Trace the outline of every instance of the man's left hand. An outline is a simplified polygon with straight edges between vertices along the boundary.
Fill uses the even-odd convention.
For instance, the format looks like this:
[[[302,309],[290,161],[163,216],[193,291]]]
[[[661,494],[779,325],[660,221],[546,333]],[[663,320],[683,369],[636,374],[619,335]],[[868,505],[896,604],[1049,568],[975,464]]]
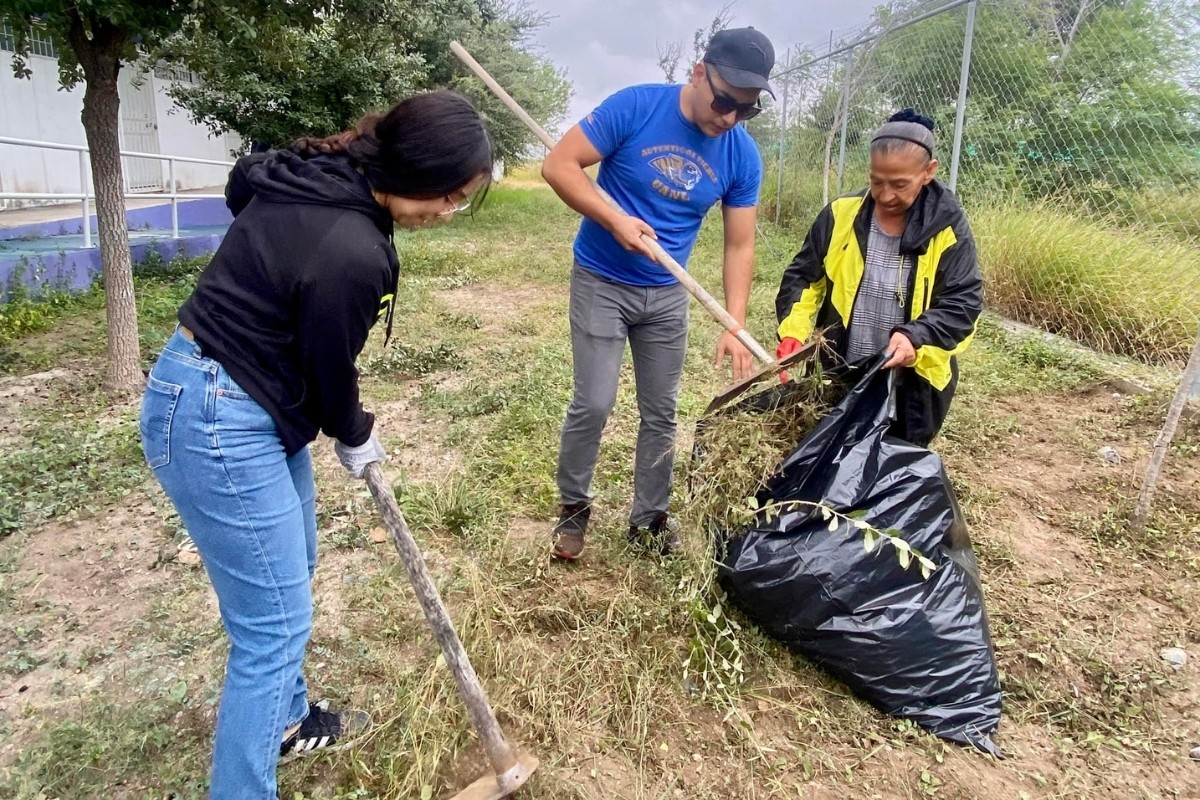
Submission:
[[[725,331],[717,341],[715,364],[720,367],[727,358],[731,359],[732,374],[735,381],[743,380],[750,377],[754,371],[753,357],[749,350],[729,331]]]
[[[898,366],[903,367],[911,367],[916,361],[916,351],[910,339],[904,333],[896,332],[891,335],[887,349],[892,355],[883,366],[884,370]]]

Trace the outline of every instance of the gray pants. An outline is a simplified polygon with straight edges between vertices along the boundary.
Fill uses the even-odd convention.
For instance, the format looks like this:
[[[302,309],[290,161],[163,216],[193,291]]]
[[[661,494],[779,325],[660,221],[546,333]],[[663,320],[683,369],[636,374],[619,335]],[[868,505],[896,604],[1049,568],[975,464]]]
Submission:
[[[668,507],[674,458],[677,394],[687,347],[688,308],[689,296],[683,286],[640,287],[609,281],[576,265],[571,278],[569,319],[571,327],[574,377],[574,390],[562,431],[557,478],[562,504],[591,502],[590,487],[597,461],[603,428],[614,406],[626,339],[632,352],[640,420],[635,463],[634,498],[630,516],[631,525],[646,525]]]

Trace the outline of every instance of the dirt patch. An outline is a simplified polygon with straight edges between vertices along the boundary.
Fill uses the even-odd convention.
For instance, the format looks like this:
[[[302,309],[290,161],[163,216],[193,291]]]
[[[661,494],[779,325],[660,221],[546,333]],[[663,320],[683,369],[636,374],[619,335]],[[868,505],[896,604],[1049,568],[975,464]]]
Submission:
[[[79,392],[87,382],[94,379],[86,371],[56,368],[51,370],[16,376],[0,377],[0,447],[14,447],[23,440],[30,419],[55,404],[64,394]]]
[[[555,766],[554,779],[555,784],[572,786],[580,795],[591,800],[598,800],[610,798],[630,798],[646,796],[648,789],[660,780],[662,776],[650,776],[643,774],[636,764],[623,757],[591,751],[592,747],[585,743],[580,749],[580,753],[569,757]]]
[[[13,537],[0,544],[0,554],[15,554],[15,576],[5,622],[0,628],[0,652],[9,653],[0,691],[0,714],[12,734],[0,752],[0,765],[11,762],[24,732],[37,724],[39,715],[23,711],[52,708],[121,672],[128,666],[129,643],[142,635],[138,630],[150,620],[151,599],[176,567],[164,567],[161,560],[170,538],[154,505],[142,495],[119,505],[106,514],[74,522],[50,524],[29,533]]]
[[[971,533],[985,554],[999,542],[1013,557],[999,565],[980,559],[1000,666],[1005,675],[1006,711],[997,740],[1009,754],[1002,788],[1020,786],[1034,798],[1053,788],[1057,796],[1157,798],[1199,796],[1195,766],[1181,756],[1200,739],[1196,700],[1197,673],[1190,664],[1176,674],[1160,658],[1161,648],[1187,641],[1192,656],[1200,656],[1193,625],[1200,589],[1182,587],[1187,564],[1140,554],[1138,544],[1123,541],[1118,527],[1105,527],[1105,514],[1124,497],[1135,497],[1156,430],[1153,416],[1135,408],[1136,400],[1107,389],[1055,397],[1020,397],[1001,404],[998,412],[1019,414],[1020,430],[1000,457],[980,464],[950,457],[951,469],[974,489],[992,493],[999,499]],[[1172,457],[1158,502],[1200,511],[1200,466],[1195,459]],[[971,789],[972,776],[961,778],[963,792]]]
[[[553,521],[539,520],[523,517],[517,517],[510,522],[508,532],[508,539],[520,548],[535,544],[539,546],[544,545],[548,547],[550,542],[550,531],[553,525]]]
[[[414,381],[403,385],[398,396],[391,399],[371,401],[370,407],[376,417],[377,432],[389,456],[387,467],[392,470],[402,469],[409,478],[420,481],[437,481],[460,468],[462,463],[461,453],[444,447],[443,440],[449,426],[448,421],[431,419],[423,414],[418,404],[420,385]],[[324,466],[331,470],[337,465],[336,458],[322,458]]]
[[[507,331],[525,315],[546,303],[549,290],[545,287],[516,287],[493,284],[474,284],[453,289],[435,292],[433,296],[453,313],[477,316],[482,323],[481,332],[488,334],[501,334]]]
[[[45,392],[50,385],[60,382],[71,377],[71,371],[60,368],[19,376],[12,376],[0,378],[0,401],[9,401]]]

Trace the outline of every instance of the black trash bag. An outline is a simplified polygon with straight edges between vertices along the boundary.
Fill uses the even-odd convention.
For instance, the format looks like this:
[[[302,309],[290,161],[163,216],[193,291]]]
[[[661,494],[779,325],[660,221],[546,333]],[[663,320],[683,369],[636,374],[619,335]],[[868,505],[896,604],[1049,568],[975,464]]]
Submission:
[[[872,552],[865,550],[863,531],[842,520],[834,532],[818,508],[799,506],[766,511],[740,536],[724,541],[718,579],[734,603],[766,633],[825,668],[861,697],[889,715],[910,719],[939,737],[1003,757],[992,738],[1001,717],[1001,693],[975,557],[960,510],[939,455],[888,435],[894,404],[892,372],[881,370],[882,357],[782,463],[778,473],[757,496],[760,507],[792,501],[821,502],[841,514],[866,513],[862,520],[881,532],[893,529],[938,567],[927,580],[914,560],[906,570],[890,544],[877,541]]]

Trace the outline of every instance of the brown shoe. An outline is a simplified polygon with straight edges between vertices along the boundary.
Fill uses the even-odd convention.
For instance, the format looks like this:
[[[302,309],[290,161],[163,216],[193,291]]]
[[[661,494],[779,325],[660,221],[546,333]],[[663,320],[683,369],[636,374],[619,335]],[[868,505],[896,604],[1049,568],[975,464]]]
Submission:
[[[647,526],[630,525],[627,535],[628,543],[636,549],[651,553],[655,553],[664,557],[671,556],[678,552],[682,544],[676,531],[677,525],[665,512],[659,512]]]
[[[553,555],[558,558],[566,560],[576,560],[582,556],[585,544],[585,536],[590,519],[591,506],[585,503],[563,505],[560,512],[560,519],[554,529],[554,538]]]

